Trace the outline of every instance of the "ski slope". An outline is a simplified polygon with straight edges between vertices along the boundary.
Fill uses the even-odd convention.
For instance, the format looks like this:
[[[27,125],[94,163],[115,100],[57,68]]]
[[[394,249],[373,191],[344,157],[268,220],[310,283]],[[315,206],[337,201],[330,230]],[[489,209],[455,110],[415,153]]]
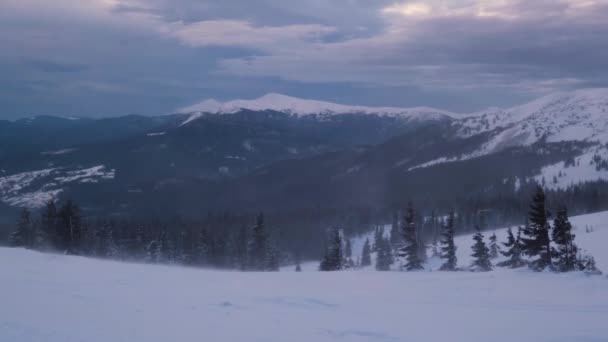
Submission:
[[[525,269],[514,270],[498,269],[490,273],[448,272],[312,272],[246,273],[112,262],[72,256],[45,254],[20,249],[0,248],[0,342],[143,341],[389,341],[608,341],[608,279],[604,276],[586,276],[580,273],[567,274],[535,273]],[[608,238],[608,212],[573,218],[579,245],[594,254],[601,269],[607,271],[608,251],[604,246]],[[470,242],[468,237],[458,237],[460,264],[467,265]],[[593,226],[593,232],[584,234],[585,226]],[[499,240],[504,240],[500,229]]]

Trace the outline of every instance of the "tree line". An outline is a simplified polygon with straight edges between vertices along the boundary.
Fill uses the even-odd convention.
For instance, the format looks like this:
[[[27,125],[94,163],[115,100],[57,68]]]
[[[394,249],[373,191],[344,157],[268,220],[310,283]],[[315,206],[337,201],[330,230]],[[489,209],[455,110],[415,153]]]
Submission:
[[[507,241],[503,242],[501,247],[494,232],[487,241],[480,226],[476,224],[471,254],[472,262],[466,269],[476,272],[491,271],[495,266],[513,268],[528,266],[536,272],[547,270],[558,272],[584,271],[591,274],[600,273],[592,256],[577,247],[569,218],[567,209],[564,205],[558,208],[552,225],[549,218],[550,214],[546,207],[546,197],[543,188],[538,186],[531,202],[526,223],[517,229],[516,235],[510,227],[507,232]],[[350,254],[342,254],[343,236],[338,228],[331,230],[326,245],[326,251],[318,269],[322,271],[333,271],[356,267],[366,267],[372,264],[371,252],[376,252],[375,268],[380,271],[387,271],[400,258],[400,269],[407,271],[423,270],[429,248],[433,256],[439,257],[442,261],[439,271],[457,271],[465,269],[459,267],[456,253],[457,247],[455,243],[455,211],[450,211],[446,218],[441,220],[440,240],[428,244],[422,240],[417,226],[415,210],[410,202],[401,219],[394,218],[389,237],[385,237],[384,230],[380,227],[375,230],[373,246],[368,239],[364,243],[361,255],[354,264]],[[506,259],[493,265],[493,260],[497,259],[501,254]],[[347,238],[345,246],[351,245]]]

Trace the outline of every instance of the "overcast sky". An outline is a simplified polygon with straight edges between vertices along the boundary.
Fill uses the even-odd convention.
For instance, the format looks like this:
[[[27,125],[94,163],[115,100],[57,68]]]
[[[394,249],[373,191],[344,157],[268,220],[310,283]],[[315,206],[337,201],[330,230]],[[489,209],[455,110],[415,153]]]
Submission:
[[[431,0],[409,1],[357,0],[0,0],[0,120],[42,114],[92,116],[110,116],[124,114],[163,114],[207,98],[228,99],[257,97],[270,92],[351,104],[405,106],[427,105],[460,112],[477,110],[489,106],[509,106],[557,90],[608,86],[608,0]]]

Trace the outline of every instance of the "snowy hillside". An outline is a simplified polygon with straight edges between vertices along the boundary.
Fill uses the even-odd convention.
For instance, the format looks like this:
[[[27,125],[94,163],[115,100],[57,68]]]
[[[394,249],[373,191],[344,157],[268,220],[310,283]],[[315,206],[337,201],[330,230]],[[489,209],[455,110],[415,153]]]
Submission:
[[[534,273],[525,269],[514,270],[498,269],[490,273],[448,272],[313,272],[245,273],[111,262],[71,256],[46,254],[19,249],[0,248],[0,304],[0,341],[49,342],[84,341],[91,342],[122,341],[295,341],[513,341],[514,328],[517,341],[606,341],[608,337],[608,279],[603,276],[585,276],[581,274]],[[608,237],[608,212],[573,218],[579,244],[593,253],[604,271],[608,265],[608,254],[603,246]],[[469,239],[462,237],[458,239],[460,263],[466,263]],[[583,233],[586,226],[593,226],[593,233]]]
[[[0,177],[0,200],[10,205],[32,208],[39,208],[44,206],[51,198],[55,197],[62,192],[64,187],[68,185],[78,183],[82,184],[89,183],[98,183],[114,179],[116,170],[107,168],[103,164],[89,168],[78,168],[64,169],[58,168],[46,169],[20,173],[7,176]]]
[[[573,226],[573,232],[576,236],[576,243],[581,250],[588,252],[595,257],[598,269],[608,274],[608,252],[603,245],[608,239],[608,211],[596,213],[571,217],[570,220]],[[472,235],[461,235],[455,237],[455,241],[457,248],[457,254],[459,267],[466,268],[471,264],[471,247],[473,243]],[[364,235],[355,237],[351,239],[354,257],[360,256],[366,239],[373,243],[375,235],[371,232]],[[503,227],[484,231],[486,241],[492,233],[496,233],[499,244],[506,241],[507,235],[507,228]],[[439,268],[441,264],[441,260],[430,257],[431,251],[428,251],[429,258],[425,268],[428,270],[435,270]],[[384,235],[387,239],[390,233],[390,225],[384,226]],[[302,270],[316,270],[312,265],[306,265]],[[392,266],[394,270],[400,269],[398,263]],[[513,226],[514,232],[516,233],[517,227]],[[374,252],[371,259],[375,259]],[[501,257],[499,259],[495,261],[502,261]],[[372,270],[373,266],[367,269]]]
[[[228,114],[237,112],[243,109],[258,111],[270,110],[300,116],[320,114],[373,114],[383,116],[391,116],[411,119],[430,120],[436,120],[456,116],[455,114],[431,108],[422,107],[412,108],[378,107],[354,106],[338,104],[327,102],[314,100],[302,99],[275,93],[271,93],[253,100],[235,100],[222,103],[213,99],[206,100],[192,106],[180,109],[176,112],[183,113],[194,113],[182,124],[186,124],[198,118],[206,113],[217,114]]]
[[[524,105],[505,110],[494,109],[472,115],[462,120],[459,124],[463,127],[461,132],[468,136],[498,129],[503,129],[484,146],[483,150],[489,153],[511,146],[532,144],[544,138],[548,142],[575,141],[590,141],[604,143],[608,142],[608,89],[589,89],[552,94]]]

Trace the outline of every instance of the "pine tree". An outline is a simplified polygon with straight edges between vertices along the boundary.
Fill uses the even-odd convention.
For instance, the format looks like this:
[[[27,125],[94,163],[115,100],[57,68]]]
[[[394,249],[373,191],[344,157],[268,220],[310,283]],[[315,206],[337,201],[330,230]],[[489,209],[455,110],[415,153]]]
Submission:
[[[497,265],[503,267],[517,268],[521,267],[525,265],[525,263],[522,259],[522,255],[521,234],[522,229],[521,226],[518,230],[517,238],[515,237],[511,228],[508,229],[508,234],[507,241],[502,244],[508,249],[505,251],[501,251],[501,254],[509,259],[502,262]]]
[[[377,248],[376,264],[375,266],[376,270],[381,271],[386,271],[390,270],[390,266],[393,262],[392,259],[392,252],[390,247],[390,243],[388,239],[383,239],[379,242],[379,246]]]
[[[352,256],[352,247],[350,239],[345,239],[344,257],[347,259],[351,258]]]
[[[40,248],[45,249],[57,247],[59,243],[57,233],[57,211],[55,199],[53,196],[47,203],[41,215],[41,226],[37,238],[37,244]]]
[[[398,212],[393,213],[393,218],[390,233],[390,244],[392,248],[396,249],[401,245],[402,239],[402,238],[399,225]]]
[[[384,237],[384,231],[383,227],[378,226],[375,228],[374,237],[374,242],[373,246],[372,251],[377,252],[378,250],[382,245]]]
[[[553,240],[557,247],[554,251],[554,255],[557,259],[555,263],[557,270],[564,272],[574,271],[576,269],[578,249],[574,241],[575,236],[572,232],[572,227],[568,218],[567,209],[565,207],[558,209],[554,222],[552,235]]]
[[[489,239],[490,243],[489,242],[490,257],[491,259],[495,259],[499,256],[500,250],[500,249],[497,242],[497,237],[495,233],[493,233],[490,237]]]
[[[537,271],[541,271],[548,267],[552,267],[550,242],[549,235],[549,225],[547,217],[547,212],[545,208],[545,193],[540,185],[537,189],[530,206],[529,219],[529,224],[524,228],[523,233],[525,237],[522,240],[523,253],[531,257],[538,257],[530,263],[532,268]]]
[[[404,266],[405,270],[410,271],[420,270],[423,269],[422,263],[420,259],[420,249],[416,232],[415,219],[415,212],[411,203],[410,203],[406,211],[401,229],[404,245],[400,250],[399,256],[405,257],[406,261]]]
[[[360,265],[362,267],[370,266],[372,262],[371,259],[371,249],[369,239],[368,237],[365,242],[363,247]]]
[[[280,262],[279,259],[279,253],[277,248],[276,248],[274,243],[272,243],[268,248],[265,270],[268,271],[279,271]]]
[[[249,255],[250,269],[256,271],[263,271],[266,267],[266,261],[268,253],[268,235],[265,226],[264,219],[264,215],[260,213],[256,219],[256,223],[253,228],[249,244]]]
[[[457,266],[456,247],[454,241],[454,237],[455,233],[454,228],[454,212],[450,211],[447,221],[443,227],[441,243],[441,258],[446,260],[443,264],[440,269],[446,271],[457,271]]]
[[[211,252],[210,243],[211,243],[207,228],[203,228],[200,232],[198,237],[196,246],[197,252],[197,264],[201,266],[208,266],[211,261]]]
[[[9,237],[9,242],[11,246],[16,247],[25,247],[30,248],[34,245],[33,238],[34,238],[30,212],[26,207],[21,211],[19,220],[16,228]]]
[[[57,225],[58,249],[64,251],[69,254],[77,254],[80,249],[80,244],[82,235],[80,209],[72,200],[68,200],[60,209],[58,215],[59,221]]]
[[[475,242],[472,247],[473,253],[471,256],[474,258],[471,266],[471,270],[475,272],[486,272],[492,270],[492,265],[490,260],[489,249],[486,245],[484,241],[484,237],[478,225],[477,227],[477,231],[474,235],[473,238]]]
[[[322,261],[321,260],[320,269],[322,271],[337,271],[342,269],[343,254],[342,253],[342,238],[339,229],[335,228],[330,230],[326,249],[325,254]]]

